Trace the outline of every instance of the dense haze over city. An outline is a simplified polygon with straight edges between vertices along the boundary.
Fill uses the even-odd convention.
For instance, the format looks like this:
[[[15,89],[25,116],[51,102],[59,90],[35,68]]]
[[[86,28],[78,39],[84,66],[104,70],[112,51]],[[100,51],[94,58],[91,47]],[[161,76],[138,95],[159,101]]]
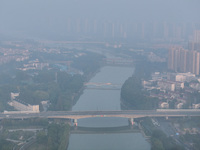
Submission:
[[[200,0],[0,0],[0,150],[84,150],[195,150],[199,150],[200,146]]]
[[[61,38],[65,38],[69,36],[69,30],[74,30],[71,34],[85,32],[89,35],[89,32],[86,30],[93,30],[88,28],[93,28],[94,32],[93,34],[97,34],[101,32],[98,26],[102,26],[106,23],[115,23],[122,24],[126,25],[132,23],[152,23],[156,22],[181,23],[191,23],[199,22],[200,20],[199,16],[200,12],[199,7],[200,1],[196,0],[124,0],[57,0],[59,1],[51,0],[28,0],[30,1],[22,0],[0,0],[0,31],[1,35],[7,35],[15,37],[51,38],[53,37]],[[89,25],[93,27],[85,27],[87,23]]]

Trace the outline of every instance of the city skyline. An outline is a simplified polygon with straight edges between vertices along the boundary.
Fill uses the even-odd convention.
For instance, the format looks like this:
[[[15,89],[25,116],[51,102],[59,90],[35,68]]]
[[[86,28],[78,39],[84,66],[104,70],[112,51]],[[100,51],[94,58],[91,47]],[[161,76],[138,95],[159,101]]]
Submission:
[[[151,29],[151,25],[143,25],[149,23],[160,23],[187,24],[189,23],[194,24],[199,24],[200,22],[198,14],[200,13],[198,7],[200,4],[199,0],[193,0],[189,2],[185,0],[176,0],[172,2],[161,0],[153,0],[149,1],[143,0],[128,0],[124,1],[120,0],[114,1],[115,0],[105,1],[106,0],[98,1],[87,0],[83,1],[78,0],[72,1],[73,0],[66,1],[62,0],[56,1],[50,0],[48,1],[44,0],[40,1],[36,0],[31,0],[28,2],[24,0],[15,1],[11,0],[7,1],[5,0],[1,0],[0,5],[0,31],[1,35],[5,35],[21,37],[35,37],[39,38],[66,37],[73,36],[73,34],[80,34],[80,36],[89,36],[94,35],[98,37],[100,33],[103,38],[108,34],[111,38],[116,37],[132,37],[128,34],[133,34],[138,35],[132,31],[137,27],[130,28],[130,26],[139,26],[138,30],[140,38],[144,37],[142,29],[146,26]],[[165,26],[165,38],[170,34],[166,31],[168,30],[167,24]],[[182,32],[183,29],[176,29],[176,32]],[[195,29],[200,28],[200,25],[196,25]],[[176,28],[181,28],[180,25]],[[105,28],[101,30],[100,28]],[[140,25],[133,25],[138,24]]]

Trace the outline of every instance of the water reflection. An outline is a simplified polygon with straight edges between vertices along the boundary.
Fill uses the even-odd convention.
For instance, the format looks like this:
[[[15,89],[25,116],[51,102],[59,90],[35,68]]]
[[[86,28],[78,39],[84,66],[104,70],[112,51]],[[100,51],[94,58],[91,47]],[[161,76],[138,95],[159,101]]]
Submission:
[[[136,126],[127,126],[111,127],[82,127],[78,126],[76,127],[71,127],[70,132],[72,134],[111,134],[116,133],[114,134],[125,133],[139,133],[140,131],[138,127]]]

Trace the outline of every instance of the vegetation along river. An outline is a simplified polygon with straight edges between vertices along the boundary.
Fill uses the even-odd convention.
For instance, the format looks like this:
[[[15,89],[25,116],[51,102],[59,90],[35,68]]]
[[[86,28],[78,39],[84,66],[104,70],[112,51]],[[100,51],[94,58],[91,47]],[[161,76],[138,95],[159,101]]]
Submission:
[[[118,133],[114,131],[115,127],[128,126],[128,119],[124,118],[113,118],[100,117],[96,118],[78,119],[78,127],[87,127],[88,132],[80,133],[75,134],[71,133],[69,143],[68,150],[127,150],[150,150],[150,145],[145,139],[140,132],[127,133]],[[121,110],[120,105],[120,90],[103,90],[103,88],[113,87],[112,85],[119,87],[124,83],[127,78],[131,76],[134,72],[133,68],[120,67],[116,67],[106,66],[101,69],[99,73],[89,81],[94,89],[85,89],[78,102],[71,108],[75,111],[106,110]],[[102,132],[94,133],[96,132],[90,132],[90,128],[101,128]],[[113,127],[112,133],[106,133],[102,130],[108,130],[104,127]],[[108,83],[104,84],[101,83]]]

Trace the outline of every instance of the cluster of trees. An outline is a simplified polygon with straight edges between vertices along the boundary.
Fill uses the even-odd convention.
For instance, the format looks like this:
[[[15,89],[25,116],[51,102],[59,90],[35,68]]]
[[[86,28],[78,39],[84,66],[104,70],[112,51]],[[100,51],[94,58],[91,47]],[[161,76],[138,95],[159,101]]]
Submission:
[[[52,123],[54,124],[50,124],[47,129],[47,133],[44,131],[40,131],[37,135],[37,143],[46,147],[46,149],[51,150],[63,150],[67,148],[69,139],[69,134],[70,126],[65,124],[58,124]]]
[[[57,67],[50,70],[46,69],[39,71],[20,71],[15,69],[21,66],[19,63],[11,63],[8,65],[0,65],[0,68],[9,68],[9,71],[4,69],[4,73],[1,69],[0,74],[0,111],[7,110],[11,110],[14,109],[10,107],[7,103],[10,99],[10,92],[20,92],[18,99],[30,104],[34,105],[38,105],[41,101],[48,100],[51,102],[50,109],[53,110],[70,110],[72,104],[72,100],[80,94],[83,87],[83,82],[87,80],[90,76],[100,68],[103,57],[102,55],[92,53],[88,52],[81,56],[77,58],[73,57],[74,53],[66,54],[67,55],[57,54],[55,55],[38,52],[33,52],[31,58],[35,59],[38,58],[42,62],[49,62],[69,60],[73,61],[72,67],[83,71],[85,75],[72,75],[65,72],[60,71]],[[47,55],[51,58],[46,57]],[[42,110],[42,107],[39,108]]]
[[[5,119],[1,120],[1,124],[4,128],[15,127],[20,127],[35,126],[40,126],[44,127],[48,125],[48,121],[47,119],[37,118],[30,118],[32,119],[17,120],[9,119]]]
[[[128,78],[123,85],[121,89],[121,97],[122,103],[126,106],[125,109],[155,109],[157,107],[158,101],[156,98],[152,98],[148,97],[146,92],[142,90],[142,88],[141,79],[136,76],[131,76],[133,77]]]
[[[38,75],[35,75],[33,79],[33,83],[28,85],[20,86],[20,94],[18,98],[18,99],[33,105],[38,104],[42,101],[47,100],[49,100],[51,104],[50,107],[51,110],[68,110],[71,108],[72,102],[74,95],[80,91],[83,86],[84,78],[80,75],[71,75],[65,72],[51,70],[51,71],[46,70],[38,73]]]
[[[3,150],[12,150],[14,146],[14,143],[10,142],[6,140],[2,137],[0,137],[0,149]]]
[[[121,89],[121,97],[122,103],[125,109],[156,109],[158,106],[158,99],[156,98],[150,98],[148,93],[142,89],[142,83],[141,81],[142,79],[147,80],[151,78],[151,74],[154,72],[159,71],[157,72],[162,72],[167,70],[167,66],[166,63],[162,63],[150,62],[148,60],[145,56],[140,55],[135,52],[140,59],[141,60],[137,62],[135,66],[135,71],[134,76],[133,76],[126,80]],[[135,57],[134,55],[133,58]]]
[[[147,61],[147,57],[146,59],[137,63],[135,67],[135,74],[136,76],[141,78],[144,79],[149,79],[151,78],[151,74],[154,72],[163,72],[167,71],[167,65],[166,63],[162,63],[152,62]]]
[[[102,55],[97,54],[88,52],[87,55],[84,55],[75,59],[73,64],[72,65],[73,67],[83,71],[85,75],[88,75],[95,72],[101,67],[103,58],[105,57]]]
[[[7,103],[10,99],[10,92],[12,91],[16,91],[17,87],[12,85],[0,85],[0,112],[6,110],[12,110],[11,106],[10,108],[9,105]]]
[[[160,130],[156,130],[154,131],[153,132],[151,138],[151,143],[152,145],[151,150],[183,150],[184,148],[176,144],[174,140],[170,137],[168,137]]]
[[[84,80],[83,76],[79,75],[71,75],[65,72],[63,72],[55,70],[47,71],[49,70],[43,70],[38,73],[38,74],[33,76],[33,77],[28,74],[26,74],[29,78],[22,78],[16,82],[12,84],[4,84],[0,85],[0,111],[7,110],[11,110],[7,103],[10,99],[10,93],[13,92],[20,92],[18,99],[32,105],[40,104],[41,101],[49,100],[52,105],[51,106],[51,110],[69,110],[71,107],[72,101],[75,95],[82,89]],[[21,74],[25,74],[23,71]]]
[[[147,117],[140,120],[143,120],[139,122],[141,123],[141,124],[144,129],[145,134],[152,137],[150,138],[151,146],[151,150],[183,150],[184,148],[179,145],[177,145],[176,141],[171,137],[167,137],[165,133],[157,128],[157,127],[154,126],[156,125],[153,125],[151,118]]]
[[[42,127],[45,129],[43,130],[38,132],[36,136],[37,144],[32,145],[34,146],[36,145],[39,147],[34,147],[34,149],[36,149],[42,147],[45,149],[52,150],[61,150],[66,149],[68,144],[69,138],[70,125],[65,123],[66,122],[55,123],[57,122],[49,123],[47,119],[35,118],[30,118],[32,119],[18,120],[13,120],[5,119],[1,121],[1,125],[5,128],[28,127],[32,126],[37,127]],[[1,133],[0,140],[0,149],[3,150],[12,150],[15,145],[14,143],[6,141],[5,139],[9,137],[5,134]],[[14,138],[13,136],[12,139]]]
[[[200,143],[199,138],[200,140],[200,134],[191,134],[187,133],[183,136],[183,140],[185,141],[189,141],[187,142],[193,143],[193,145],[195,149],[199,149],[200,147]]]

